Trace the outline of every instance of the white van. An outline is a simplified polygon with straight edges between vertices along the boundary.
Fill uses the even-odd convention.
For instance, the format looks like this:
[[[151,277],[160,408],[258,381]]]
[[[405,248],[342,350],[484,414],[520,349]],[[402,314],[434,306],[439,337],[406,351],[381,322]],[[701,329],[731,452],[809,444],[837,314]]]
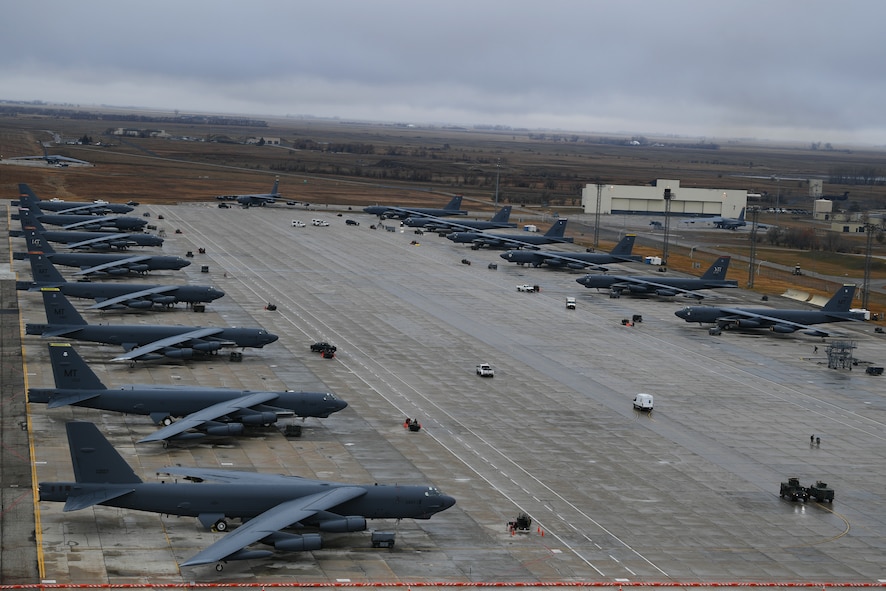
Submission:
[[[653,395],[646,393],[638,393],[633,400],[633,406],[635,410],[650,411],[653,409]]]
[[[292,220],[291,225],[293,227],[306,227],[305,223],[299,220]]]
[[[312,225],[317,226],[327,226],[331,225],[327,221],[320,219],[312,219]]]
[[[566,308],[572,310],[576,309],[576,299],[573,297],[566,297]]]

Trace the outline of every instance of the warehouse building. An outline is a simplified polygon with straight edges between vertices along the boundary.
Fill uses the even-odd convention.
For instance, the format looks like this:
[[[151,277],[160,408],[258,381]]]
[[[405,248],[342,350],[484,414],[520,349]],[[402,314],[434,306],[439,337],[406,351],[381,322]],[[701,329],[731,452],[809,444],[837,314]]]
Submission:
[[[694,216],[713,216],[738,217],[742,209],[747,206],[748,192],[744,190],[726,189],[680,188],[680,180],[657,179],[653,184],[640,186],[624,185],[606,185],[588,184],[582,191],[582,205],[585,213],[594,214],[598,211],[598,195],[599,197],[599,214],[664,214],[666,207],[666,195],[670,196],[670,214],[689,217]]]

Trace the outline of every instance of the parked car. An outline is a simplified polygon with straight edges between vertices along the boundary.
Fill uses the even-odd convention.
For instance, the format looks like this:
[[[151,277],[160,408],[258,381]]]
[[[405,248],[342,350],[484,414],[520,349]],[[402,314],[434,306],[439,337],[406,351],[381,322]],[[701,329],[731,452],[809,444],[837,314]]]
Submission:
[[[346,219],[345,222],[348,226],[349,225],[359,226],[359,222],[355,221],[357,220],[350,219]]]
[[[299,220],[292,220],[291,225],[293,227],[306,227],[305,223]]]

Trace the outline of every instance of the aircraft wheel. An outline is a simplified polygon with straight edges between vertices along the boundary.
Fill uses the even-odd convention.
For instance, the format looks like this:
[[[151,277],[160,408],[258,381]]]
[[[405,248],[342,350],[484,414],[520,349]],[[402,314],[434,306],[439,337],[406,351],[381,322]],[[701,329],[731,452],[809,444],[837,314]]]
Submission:
[[[215,569],[219,572],[223,571],[224,567],[225,566],[221,563],[217,563],[215,567]]]
[[[172,417],[168,416],[162,420],[162,425],[167,426],[171,425],[174,421]]]
[[[137,363],[133,360],[132,359],[129,363],[129,367],[132,369],[133,368],[135,368],[136,364]]]
[[[227,522],[223,519],[219,519],[214,525],[214,527],[217,531],[222,532],[227,531],[228,527],[228,526]]]

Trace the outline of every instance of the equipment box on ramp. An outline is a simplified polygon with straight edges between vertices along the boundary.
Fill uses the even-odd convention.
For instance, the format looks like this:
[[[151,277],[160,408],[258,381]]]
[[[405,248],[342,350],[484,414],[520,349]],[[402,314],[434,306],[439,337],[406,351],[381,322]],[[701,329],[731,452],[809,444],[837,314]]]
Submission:
[[[395,543],[395,532],[383,531],[375,531],[371,533],[371,543],[373,548],[392,548]]]

